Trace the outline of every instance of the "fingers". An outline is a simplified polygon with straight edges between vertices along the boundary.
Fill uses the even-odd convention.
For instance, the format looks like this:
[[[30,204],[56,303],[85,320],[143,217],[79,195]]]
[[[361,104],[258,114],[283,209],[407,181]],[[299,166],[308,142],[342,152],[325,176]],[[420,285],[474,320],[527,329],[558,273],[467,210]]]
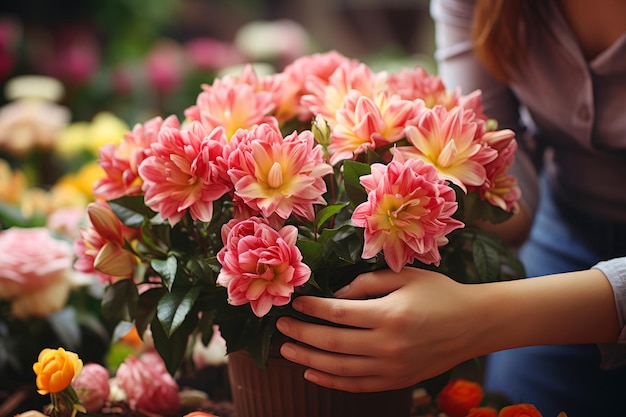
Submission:
[[[365,356],[346,355],[317,350],[303,345],[287,342],[282,345],[280,349],[281,355],[290,360],[310,368],[314,368],[322,372],[340,376],[363,376],[376,375],[381,371],[376,366],[372,366],[370,358]]]
[[[335,296],[339,298],[360,299],[370,299],[386,295],[396,290],[402,286],[404,282],[404,274],[408,273],[409,268],[405,268],[400,274],[394,272],[390,270],[382,270],[374,272],[366,273],[360,275],[348,285],[335,292]]]
[[[381,376],[351,377],[344,377],[325,373],[311,369],[307,369],[304,374],[304,378],[313,383],[327,388],[351,392],[378,392],[403,388],[411,385],[410,383],[406,384],[402,384],[399,380],[395,380],[392,378],[386,378]]]
[[[379,343],[372,331],[367,329],[334,327],[304,322],[291,318],[283,317],[278,320],[277,325],[278,330],[285,335],[300,342],[329,352],[340,353],[355,355],[370,355]]]
[[[329,388],[352,392],[374,392],[400,388],[408,386],[413,382],[382,372],[388,369],[373,358],[364,356],[354,356],[324,352],[301,345],[290,343],[286,343],[281,346],[281,354],[287,359],[308,367],[304,374],[304,378],[313,383]]]
[[[327,298],[307,296],[302,296],[295,299],[292,304],[294,309],[307,315],[345,326],[364,328],[372,327],[379,319],[380,315],[378,311],[380,307],[380,303],[377,299],[369,300],[354,300]]]

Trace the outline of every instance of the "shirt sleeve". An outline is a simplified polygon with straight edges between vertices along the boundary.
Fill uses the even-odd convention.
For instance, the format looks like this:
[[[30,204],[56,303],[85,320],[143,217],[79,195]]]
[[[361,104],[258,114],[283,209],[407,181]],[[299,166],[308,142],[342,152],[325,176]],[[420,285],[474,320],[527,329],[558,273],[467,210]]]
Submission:
[[[451,90],[460,88],[463,95],[476,90],[481,90],[484,113],[490,118],[497,120],[499,128],[509,128],[516,132],[517,138],[522,138],[525,132],[520,121],[519,104],[515,96],[507,84],[498,80],[476,59],[472,48],[471,32],[474,4],[474,0],[431,0],[430,12],[435,24],[435,39],[436,47],[435,56],[438,66],[438,71],[446,87]],[[516,155],[515,165],[509,171],[515,176],[522,191],[522,197],[530,212],[534,214],[538,200],[538,183],[537,174],[531,159],[523,150],[521,145]]]
[[[597,263],[593,268],[601,270],[607,278],[613,289],[618,318],[621,330],[617,344],[602,344],[598,345],[601,353],[601,365],[604,370],[626,365],[626,257],[623,257]]]
[[[622,343],[626,343],[626,257],[623,257],[597,263],[593,268],[601,270],[609,281],[613,289],[618,317],[620,326],[622,329],[618,342]]]

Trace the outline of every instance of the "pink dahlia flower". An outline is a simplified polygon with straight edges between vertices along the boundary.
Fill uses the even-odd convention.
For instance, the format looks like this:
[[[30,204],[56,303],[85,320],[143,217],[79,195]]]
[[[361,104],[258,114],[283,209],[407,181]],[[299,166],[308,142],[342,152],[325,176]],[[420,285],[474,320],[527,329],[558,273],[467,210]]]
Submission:
[[[389,165],[373,164],[371,174],[361,177],[361,182],[368,194],[368,200],[357,207],[353,213],[352,220],[356,225],[365,229],[365,241],[362,257],[366,259],[374,257],[382,250],[385,259],[389,267],[396,272],[416,259],[424,263],[439,265],[440,259],[439,247],[447,243],[446,235],[456,229],[463,227],[463,223],[451,217],[457,209],[454,190],[447,185],[444,180],[440,179],[434,167],[419,160],[402,161],[395,158]]]
[[[150,351],[145,353],[139,358],[132,356],[127,357],[117,370],[114,382],[126,395],[126,400],[133,411],[153,413],[160,415],[176,415],[182,406],[178,395],[179,386],[167,370],[158,352]]]
[[[258,211],[268,218],[275,215],[285,220],[293,213],[297,216],[309,220],[314,220],[314,204],[326,204],[323,195],[327,190],[323,177],[332,172],[332,167],[325,163],[322,147],[316,144],[311,131],[305,131],[299,134],[295,132],[284,138],[276,124],[263,124],[248,132],[240,131],[243,136],[237,139],[238,147],[230,154],[228,162],[229,167],[228,172],[235,189],[235,194],[253,211]]]
[[[356,67],[359,63],[355,60],[351,60],[335,51],[330,51],[300,57],[287,65],[281,73],[272,76],[278,84],[277,88],[273,89],[277,105],[275,113],[280,120],[284,120],[296,115],[302,120],[310,120],[313,116],[310,110],[299,102],[302,96],[311,92],[306,87],[308,80],[316,85],[321,86],[327,83],[329,78],[340,65]]]
[[[468,186],[481,186],[486,180],[485,165],[497,158],[497,151],[481,141],[485,121],[476,118],[474,111],[456,107],[450,111],[446,110],[443,106],[436,106],[432,109],[425,109],[414,125],[406,127],[406,137],[413,146],[398,147],[396,152],[401,153],[405,159],[419,159],[433,165],[438,171],[440,176],[454,183],[466,191]]]
[[[389,76],[389,88],[392,93],[399,95],[402,99],[413,100],[420,97],[424,102],[426,107],[431,108],[437,105],[443,105],[446,109],[450,109],[459,104],[460,92],[448,92],[440,76],[430,75],[421,67],[416,67],[411,69],[405,68]]]
[[[517,148],[517,144],[514,132],[508,129],[504,129],[499,131],[492,131],[484,134],[481,140],[498,151],[498,157],[485,166],[486,174],[486,180],[484,184],[477,189],[481,198],[506,211],[510,211],[521,196],[521,191],[518,186],[516,178],[508,173],[508,169],[512,166]]]
[[[167,127],[178,128],[179,122],[176,116],[171,116],[164,120],[159,117],[151,119],[143,124],[136,124],[130,132],[126,133],[120,144],[107,144],[100,148],[99,165],[104,170],[106,175],[94,184],[94,195],[110,200],[127,195],[135,195],[141,193],[142,181],[138,173],[138,168],[142,161],[152,154],[150,144],[156,142],[160,130]]]
[[[343,160],[352,158],[356,155],[397,141],[405,136],[405,127],[408,121],[415,117],[419,107],[415,106],[413,102],[383,93],[377,94],[373,99],[363,95],[356,91],[352,91],[345,98],[343,105],[336,113],[336,123],[333,128],[330,136],[331,142],[328,148],[330,155],[330,163],[334,165]]]
[[[342,106],[345,98],[350,92],[355,90],[365,96],[372,97],[378,92],[382,91],[385,84],[385,73],[376,73],[364,64],[355,65],[350,61],[344,61],[339,65],[328,79],[313,77],[308,78],[305,85],[306,89],[309,93],[302,96],[301,103],[308,108],[314,114],[320,114],[329,121],[334,121],[336,113]]]
[[[265,316],[274,305],[280,306],[288,304],[295,287],[303,284],[309,279],[311,272],[310,268],[302,262],[302,255],[296,246],[297,230],[295,226],[286,226],[278,230],[273,229],[265,219],[255,217],[240,222],[232,221],[222,227],[222,239],[225,245],[217,254],[218,260],[222,266],[217,282],[228,289],[229,303],[236,306],[249,303],[255,315],[259,317]]]
[[[240,80],[232,78],[216,79],[212,85],[203,85],[203,91],[198,95],[196,104],[186,109],[185,116],[190,120],[200,122],[208,132],[218,127],[223,127],[228,139],[239,129],[249,129],[261,123],[267,122],[269,113],[274,109],[273,98],[271,92],[261,91],[258,87],[258,79],[250,67],[243,72]]]
[[[144,160],[139,167],[139,173],[143,181],[143,188],[146,205],[166,219],[173,225],[179,222],[188,211],[193,219],[209,222],[213,214],[213,203],[232,188],[226,174],[217,161],[222,155],[223,146],[227,142],[222,128],[218,128],[207,134],[199,122],[193,122],[188,128],[181,130],[173,128],[163,129],[159,134],[157,142],[152,144],[152,155]]]

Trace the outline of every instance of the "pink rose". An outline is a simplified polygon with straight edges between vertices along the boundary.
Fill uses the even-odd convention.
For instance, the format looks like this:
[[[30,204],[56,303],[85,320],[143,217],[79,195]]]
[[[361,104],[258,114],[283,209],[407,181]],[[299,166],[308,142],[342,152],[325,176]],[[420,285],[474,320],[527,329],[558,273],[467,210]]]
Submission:
[[[84,365],[82,370],[71,384],[75,390],[82,404],[89,413],[96,413],[100,411],[108,398],[110,391],[109,381],[110,377],[109,372],[106,368],[99,364],[95,363],[89,363]]]
[[[12,315],[21,318],[32,316],[45,316],[60,309],[65,305],[70,290],[73,254],[71,245],[65,241],[53,238],[46,228],[19,228],[16,227],[0,232],[0,298],[12,301]]]
[[[115,383],[126,395],[126,399],[132,410],[163,415],[172,415],[177,414],[181,407],[180,400],[178,396],[179,387],[173,377],[168,373],[164,363],[157,352],[149,351],[138,358],[130,355],[118,368],[115,379]]]
[[[254,217],[235,224],[232,221],[222,227],[222,238],[225,245],[216,256],[222,266],[217,282],[228,288],[229,303],[233,305],[242,305],[249,302],[255,315],[261,317],[267,314],[273,305],[285,305],[290,302],[294,287],[304,284],[312,274],[310,268],[302,262],[302,255],[296,246],[297,228],[293,226],[286,226],[277,231],[270,226],[265,219]]]

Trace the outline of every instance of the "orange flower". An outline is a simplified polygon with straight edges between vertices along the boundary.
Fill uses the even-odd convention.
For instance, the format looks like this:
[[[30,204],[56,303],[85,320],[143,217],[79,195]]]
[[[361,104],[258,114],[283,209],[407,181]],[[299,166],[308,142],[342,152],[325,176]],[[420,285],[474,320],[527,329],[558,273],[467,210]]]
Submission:
[[[76,353],[70,352],[60,348],[58,350],[46,348],[41,351],[38,358],[38,362],[33,365],[33,369],[36,375],[36,384],[41,395],[45,395],[49,393],[56,393],[62,391],[70,385],[72,381],[82,370],[83,364]]]
[[[140,336],[136,327],[134,325],[125,335],[120,338],[121,341],[135,348],[139,348],[143,345],[143,341]]]
[[[199,411],[195,411],[184,415],[183,417],[218,417],[213,414],[205,412]]]
[[[497,410],[491,407],[477,407],[476,408],[472,408],[469,412],[465,417],[497,417]]]
[[[501,409],[497,417],[542,417],[542,415],[536,407],[530,404],[522,403],[507,406]]]
[[[480,384],[474,382],[461,379],[450,380],[437,397],[437,401],[440,409],[450,417],[466,417],[472,408],[478,407],[483,398],[483,392]]]

